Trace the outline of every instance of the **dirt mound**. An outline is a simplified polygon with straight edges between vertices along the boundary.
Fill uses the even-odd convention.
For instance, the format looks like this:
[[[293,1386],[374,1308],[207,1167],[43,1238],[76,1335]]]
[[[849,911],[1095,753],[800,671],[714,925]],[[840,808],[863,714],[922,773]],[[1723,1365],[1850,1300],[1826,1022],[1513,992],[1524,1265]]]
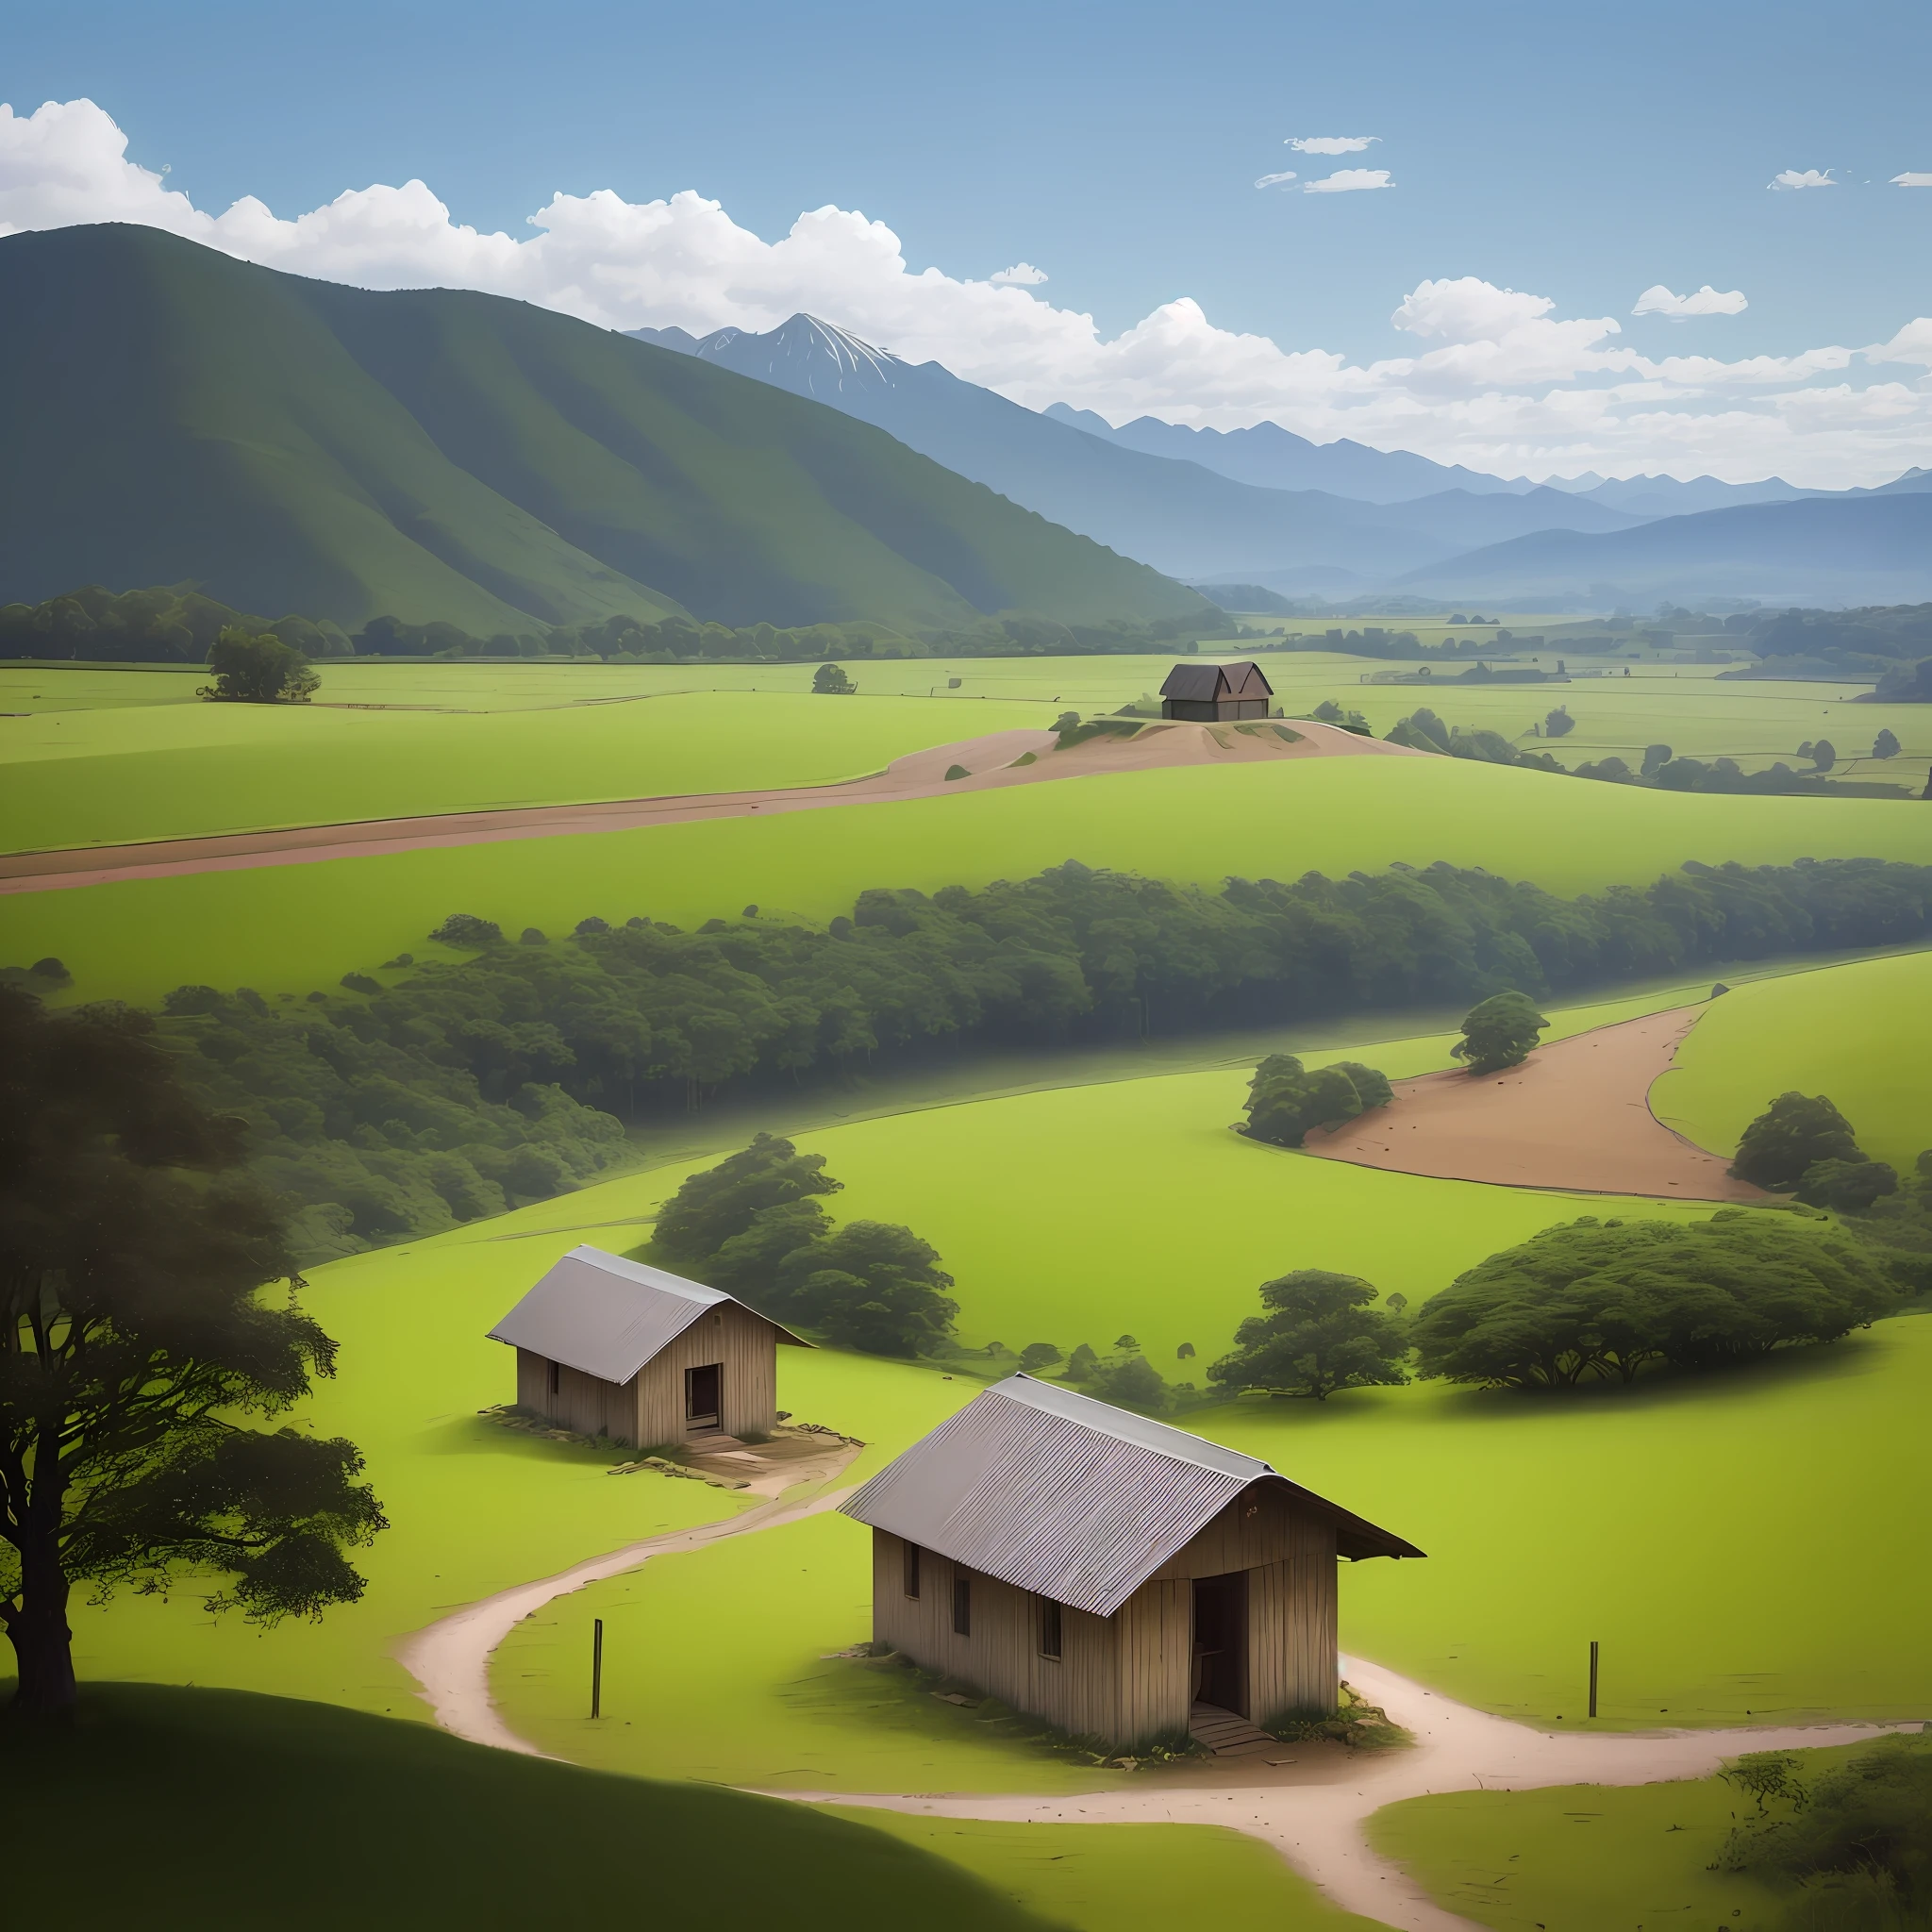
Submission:
[[[91,848],[0,856],[0,893],[57,890],[115,880],[324,860],[346,857],[801,810],[1168,767],[1360,755],[1428,756],[1317,724],[1299,721],[1292,725],[1259,722],[1239,724],[1150,724],[1129,734],[1104,733],[1061,751],[1050,730],[1008,730],[908,754],[872,776],[826,786],[521,808],[277,829]]]
[[[1306,1149],[1319,1156],[1397,1172],[1511,1186],[1736,1203],[1761,1202],[1774,1197],[1728,1175],[1724,1159],[1692,1144],[1658,1121],[1647,1104],[1651,1085],[1668,1067],[1703,1007],[1675,1009],[1596,1029],[1540,1048],[1519,1066],[1488,1077],[1453,1070],[1396,1083],[1391,1104],[1329,1132],[1310,1133]]]

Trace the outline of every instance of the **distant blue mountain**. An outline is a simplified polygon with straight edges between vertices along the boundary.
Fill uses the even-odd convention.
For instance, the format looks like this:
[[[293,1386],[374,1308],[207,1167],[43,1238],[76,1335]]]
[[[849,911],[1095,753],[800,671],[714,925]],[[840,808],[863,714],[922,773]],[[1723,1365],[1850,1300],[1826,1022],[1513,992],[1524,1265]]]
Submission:
[[[1510,486],[1409,457],[1391,458],[1350,444],[1363,459],[1405,465],[1436,491],[1395,502],[1364,500],[1340,491],[1266,486],[1227,475],[1207,463],[1134,448],[1053,412],[1038,413],[957,376],[937,363],[911,364],[819,319],[801,314],[765,334],[725,328],[698,340],[682,329],[632,330],[633,335],[840,408],[890,433],[909,447],[1057,523],[1187,581],[1238,580],[1299,591],[1341,591],[1379,581],[1466,549],[1550,526],[1580,530],[1618,530],[1636,521],[1622,511],[1559,491]],[[1235,448],[1263,452],[1280,442],[1317,448],[1271,426],[1269,432],[1236,432]],[[1459,476],[1472,487],[1444,489],[1441,481]]]

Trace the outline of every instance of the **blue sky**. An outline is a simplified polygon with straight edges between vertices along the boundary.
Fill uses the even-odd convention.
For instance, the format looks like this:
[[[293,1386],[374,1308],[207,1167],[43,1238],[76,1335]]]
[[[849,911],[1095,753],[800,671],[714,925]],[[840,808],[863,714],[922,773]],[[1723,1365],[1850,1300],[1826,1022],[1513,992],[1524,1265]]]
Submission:
[[[911,267],[978,278],[1023,258],[1051,277],[1041,294],[1115,335],[1175,298],[1191,297],[1219,327],[1363,360],[1403,353],[1390,312],[1422,280],[1468,276],[1552,298],[1557,316],[1620,317],[1626,348],[1733,358],[1880,341],[1932,307],[1932,192],[1888,185],[1902,171],[1932,171],[1932,9],[1891,5],[1327,6],[981,5],[960,8],[544,5],[134,6],[105,0],[86,8],[42,8],[9,25],[0,92],[23,115],[43,101],[91,97],[126,131],[129,154],[211,213],[250,193],[289,218],[351,189],[422,177],[460,222],[527,237],[526,217],[553,195],[608,189],[635,203],[694,188],[770,242],[804,210],[830,203],[891,225]],[[1742,290],[1743,313],[1678,323],[1629,313],[1641,290]],[[1356,164],[1389,171],[1384,192],[1307,195],[1307,181]],[[1373,148],[1336,159],[1291,152],[1287,138],[1379,136]],[[1833,170],[1832,189],[1772,193],[1765,184],[1782,170]],[[1257,191],[1258,175],[1293,168],[1299,181]]]

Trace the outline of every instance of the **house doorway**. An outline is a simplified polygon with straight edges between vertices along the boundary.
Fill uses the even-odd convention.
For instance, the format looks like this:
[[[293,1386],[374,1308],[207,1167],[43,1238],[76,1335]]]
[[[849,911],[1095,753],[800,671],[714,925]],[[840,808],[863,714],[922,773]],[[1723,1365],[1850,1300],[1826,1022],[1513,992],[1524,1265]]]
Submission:
[[[715,1430],[720,1427],[721,1363],[686,1369],[686,1420],[689,1428]]]
[[[1195,1579],[1192,1583],[1192,1702],[1247,1716],[1246,1671],[1248,1576],[1245,1571]]]

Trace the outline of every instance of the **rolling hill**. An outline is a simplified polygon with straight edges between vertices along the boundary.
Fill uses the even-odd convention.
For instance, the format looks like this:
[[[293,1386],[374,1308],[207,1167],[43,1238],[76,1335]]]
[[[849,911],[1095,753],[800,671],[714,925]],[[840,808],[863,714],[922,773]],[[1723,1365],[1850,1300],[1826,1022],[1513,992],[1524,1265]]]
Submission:
[[[0,431],[9,458],[0,478],[0,598],[33,602],[93,581],[117,589],[187,581],[244,610],[296,610],[353,626],[383,612],[491,634],[625,612],[650,618],[679,610],[733,625],[874,620],[909,629],[971,627],[994,611],[1024,611],[1074,624],[1191,615],[1208,608],[1195,594],[949,472],[847,415],[527,304],[460,291],[375,292],[282,275],[145,227],[104,224],[0,238]]]
[[[1253,579],[1282,588],[1281,574],[1307,589],[1384,578],[1461,551],[1541,528],[1604,530],[1629,527],[1635,518],[1562,491],[1444,489],[1411,501],[1383,505],[1321,490],[1259,487],[1198,462],[1128,447],[1052,414],[1035,412],[932,363],[911,364],[811,315],[798,314],[765,335],[726,328],[698,340],[680,329],[633,331],[636,337],[825,403],[884,429],[913,449],[1099,542],[1186,579]],[[1480,487],[1493,480],[1442,470]],[[1398,461],[1438,471],[1418,457]]]
[[[1656,521],[1632,529],[1595,536],[1554,530],[1531,534],[1411,572],[1400,587],[1425,594],[1529,601],[1584,595],[1631,601],[1720,595],[1753,596],[1771,604],[1910,603],[1932,598],[1932,494],[1902,478],[1903,488],[1726,508]]]

